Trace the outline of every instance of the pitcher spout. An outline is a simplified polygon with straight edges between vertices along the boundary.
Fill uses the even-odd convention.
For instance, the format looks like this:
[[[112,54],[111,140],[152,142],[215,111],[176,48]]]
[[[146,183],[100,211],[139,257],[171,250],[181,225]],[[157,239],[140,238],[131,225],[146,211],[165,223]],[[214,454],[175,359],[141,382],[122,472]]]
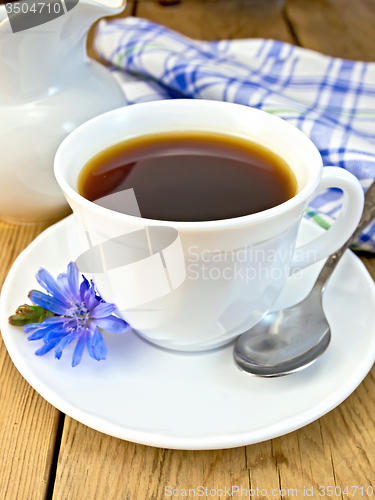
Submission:
[[[60,16],[52,20],[18,32],[13,32],[11,22],[7,17],[0,22],[0,61],[2,77],[0,81],[0,95],[6,93],[8,97],[10,93],[23,94],[53,87],[70,78],[73,73],[77,79],[79,67],[89,61],[86,52],[86,37],[91,25],[101,17],[115,15],[122,12],[125,7],[125,0],[61,0],[64,11]],[[0,21],[4,16],[3,4],[0,10]]]

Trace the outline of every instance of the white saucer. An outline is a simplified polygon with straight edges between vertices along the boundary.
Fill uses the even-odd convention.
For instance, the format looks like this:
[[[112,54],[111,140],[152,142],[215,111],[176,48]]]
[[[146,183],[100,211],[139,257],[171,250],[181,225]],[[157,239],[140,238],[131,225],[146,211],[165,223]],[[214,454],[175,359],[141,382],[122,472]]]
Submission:
[[[105,333],[108,350],[107,360],[98,363],[85,354],[79,367],[71,368],[72,345],[65,350],[61,360],[55,360],[52,352],[41,358],[33,355],[40,342],[28,342],[21,329],[9,326],[7,319],[20,304],[27,302],[27,293],[34,288],[39,288],[33,276],[41,265],[56,275],[65,270],[70,258],[66,236],[66,219],[45,231],[18,257],[7,278],[1,294],[1,329],[5,344],[15,365],[28,382],[52,405],[79,421],[102,432],[127,440],[153,446],[180,449],[217,449],[246,445],[282,435],[310,423],[341,403],[359,384],[371,368],[375,358],[375,285],[360,260],[350,252],[344,256],[330,283],[324,298],[326,312],[332,328],[332,341],[326,353],[311,366],[304,370],[285,377],[273,379],[259,379],[240,372],[234,364],[232,357],[233,343],[225,348],[199,354],[178,354],[165,351],[144,341],[132,332],[122,335]],[[282,307],[295,302],[306,294],[319,270],[321,263],[306,269],[303,279],[290,281],[278,303]],[[310,222],[303,221],[300,240],[307,241],[322,231]]]

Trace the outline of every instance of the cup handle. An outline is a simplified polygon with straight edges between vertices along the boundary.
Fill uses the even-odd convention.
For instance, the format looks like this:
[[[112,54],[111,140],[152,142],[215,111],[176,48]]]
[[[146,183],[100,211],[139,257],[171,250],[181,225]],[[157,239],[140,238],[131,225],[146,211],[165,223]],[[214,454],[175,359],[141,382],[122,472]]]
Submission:
[[[329,230],[312,241],[298,248],[298,262],[295,253],[291,265],[291,270],[298,268],[301,269],[318,261],[327,257],[331,254],[339,249],[350,237],[356,228],[359,222],[362,213],[364,201],[364,196],[362,188],[359,182],[355,176],[349,172],[339,167],[324,167],[322,178],[316,192],[317,193],[327,188],[334,187],[342,189],[344,193],[342,210],[338,218]]]

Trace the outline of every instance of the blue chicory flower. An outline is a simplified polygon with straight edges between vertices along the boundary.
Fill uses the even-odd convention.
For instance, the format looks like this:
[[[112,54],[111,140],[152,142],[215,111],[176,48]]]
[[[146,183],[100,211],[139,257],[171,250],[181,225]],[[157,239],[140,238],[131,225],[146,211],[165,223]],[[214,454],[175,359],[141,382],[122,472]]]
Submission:
[[[79,365],[86,345],[90,356],[98,361],[106,358],[107,348],[98,327],[114,333],[123,333],[130,329],[128,323],[112,314],[116,308],[114,304],[107,303],[96,293],[93,281],[89,282],[82,274],[83,280],[79,285],[79,273],[76,264],[71,261],[67,268],[67,273],[60,274],[56,279],[45,269],[41,268],[36,275],[37,282],[46,290],[48,294],[34,290],[30,292],[29,297],[33,304],[40,306],[53,312],[56,316],[50,317],[39,323],[30,323],[23,326],[24,332],[32,334],[27,338],[31,341],[43,339],[44,345],[34,353],[42,356],[54,348],[56,358],[60,359],[64,348],[68,346],[73,340],[77,340],[73,355],[72,367]]]

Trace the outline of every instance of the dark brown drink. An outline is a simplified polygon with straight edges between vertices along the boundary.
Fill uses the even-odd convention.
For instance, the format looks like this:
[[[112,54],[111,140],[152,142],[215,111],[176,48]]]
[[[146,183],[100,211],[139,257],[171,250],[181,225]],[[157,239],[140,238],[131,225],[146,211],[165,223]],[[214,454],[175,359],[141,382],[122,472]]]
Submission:
[[[286,201],[296,194],[296,181],[293,173],[285,161],[274,153],[245,139],[217,133],[201,132],[169,132],[129,139],[98,154],[85,165],[79,177],[78,184],[78,192],[89,200],[94,201],[113,193],[133,188],[143,218],[170,221],[205,221],[227,219],[248,215],[268,209]]]

